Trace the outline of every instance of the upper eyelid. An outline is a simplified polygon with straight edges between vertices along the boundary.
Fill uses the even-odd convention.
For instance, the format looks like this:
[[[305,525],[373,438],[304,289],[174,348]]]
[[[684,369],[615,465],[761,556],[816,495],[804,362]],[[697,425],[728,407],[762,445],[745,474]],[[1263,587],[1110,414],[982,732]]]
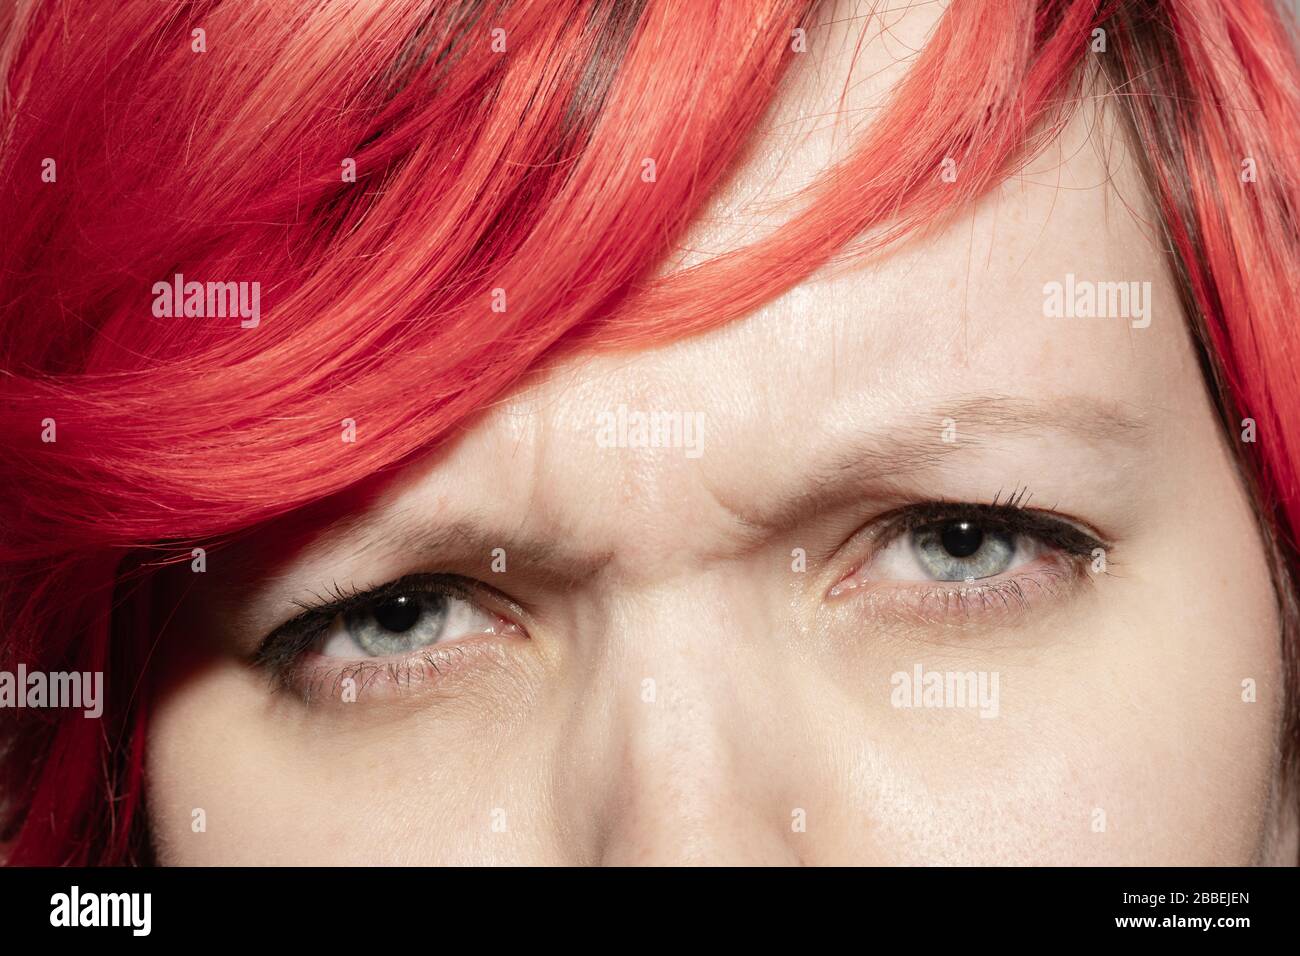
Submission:
[[[1007,530],[1049,536],[1063,537],[1061,531],[1109,550],[1110,542],[1105,536],[1074,518],[1051,511],[1016,505],[997,505],[965,503],[940,503],[936,502],[902,509],[894,513],[897,517],[895,524],[899,530],[910,530],[927,524],[963,518],[976,517],[1001,525]]]
[[[345,593],[336,582],[333,586],[335,596],[333,600],[312,605],[301,602],[293,602],[304,610],[293,621],[316,614],[332,616],[381,599],[392,594],[414,589],[430,590],[429,583],[436,582],[441,590],[459,597],[469,596],[473,591],[473,582],[460,576],[441,572],[430,572],[404,575],[399,578],[367,588],[351,589]]]
[[[856,532],[830,556],[831,560],[869,535],[868,551],[855,559],[850,571],[837,574],[834,580],[840,582],[853,577],[874,560],[885,548],[907,532],[930,523],[975,516],[1001,523],[1006,530],[1031,534],[1051,544],[1068,548],[1077,554],[1085,554],[1098,547],[1108,552],[1112,549],[1111,538],[1074,517],[1025,505],[1026,493],[1015,493],[1006,503],[959,501],[938,500],[909,504],[874,518]],[[1074,539],[1067,544],[1060,545],[1068,536]]]
[[[467,600],[487,601],[500,606],[514,617],[525,619],[529,617],[525,607],[484,581],[445,571],[417,571],[368,588],[350,589],[346,592],[333,583],[334,600],[316,605],[308,605],[301,601],[294,601],[303,611],[269,631],[249,657],[255,665],[276,667],[276,662],[288,661],[308,649],[334,617],[380,600],[387,595],[412,591],[434,591]]]
[[[433,590],[429,585],[435,582],[440,590],[458,597],[469,598],[487,591],[498,593],[487,585],[459,575],[437,572],[412,573],[370,588],[351,590],[345,593],[336,583],[332,586],[336,598],[313,606],[300,601],[294,602],[303,612],[274,628],[260,641],[252,656],[253,663],[265,665],[292,658],[308,648],[327,624],[337,616],[381,599],[387,595],[409,590]],[[506,603],[514,604],[502,595],[498,596]]]

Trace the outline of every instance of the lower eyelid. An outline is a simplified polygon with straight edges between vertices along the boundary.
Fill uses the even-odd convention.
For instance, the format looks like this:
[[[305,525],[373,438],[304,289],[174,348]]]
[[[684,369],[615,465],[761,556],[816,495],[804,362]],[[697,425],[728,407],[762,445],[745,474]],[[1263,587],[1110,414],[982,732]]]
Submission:
[[[996,623],[1009,620],[1086,582],[1089,577],[1087,558],[1058,552],[1036,558],[1034,562],[1003,574],[973,581],[915,581],[897,582],[873,580],[831,591],[828,597],[839,603],[851,601],[861,603],[873,616],[902,618],[912,623]]]
[[[276,678],[281,688],[290,691],[311,705],[346,707],[366,702],[393,698],[454,682],[481,664],[501,661],[505,650],[503,639],[513,642],[528,639],[519,632],[512,634],[478,634],[440,644],[430,645],[403,657],[356,659],[328,657],[309,650]]]

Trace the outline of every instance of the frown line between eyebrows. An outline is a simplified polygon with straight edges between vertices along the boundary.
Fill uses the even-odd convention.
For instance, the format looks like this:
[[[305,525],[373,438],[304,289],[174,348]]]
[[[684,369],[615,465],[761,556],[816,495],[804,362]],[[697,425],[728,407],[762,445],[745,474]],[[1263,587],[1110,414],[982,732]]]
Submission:
[[[1054,432],[1077,446],[1106,450],[1139,443],[1148,430],[1147,422],[1114,404],[1089,396],[1043,400],[976,394],[933,405],[929,411],[904,417],[897,423],[850,433],[824,460],[799,469],[798,488],[788,489],[749,509],[713,496],[738,522],[742,536],[757,543],[794,530],[821,513],[861,500],[865,488],[923,476],[947,460],[988,447],[1000,438],[1051,438]],[[518,519],[507,522],[476,509],[441,519],[427,519],[413,503],[392,511],[353,515],[322,531],[310,549],[309,563],[324,568],[344,563],[381,565],[400,558],[410,571],[420,567],[476,574],[489,568],[497,549],[504,550],[510,571],[526,571],[527,578],[548,588],[567,589],[591,580],[614,560],[613,554],[568,543],[573,536],[524,532]],[[355,581],[368,587],[385,581]]]

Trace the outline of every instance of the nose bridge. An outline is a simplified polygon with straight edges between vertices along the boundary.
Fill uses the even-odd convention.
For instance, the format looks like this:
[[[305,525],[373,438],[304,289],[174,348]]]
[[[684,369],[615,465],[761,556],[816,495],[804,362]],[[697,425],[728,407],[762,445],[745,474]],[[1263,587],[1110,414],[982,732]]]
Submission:
[[[615,699],[609,702],[602,774],[609,783],[600,812],[604,819],[599,856],[608,863],[770,863],[795,861],[782,830],[789,813],[780,806],[781,782],[754,730],[757,715],[749,713],[766,695],[751,692],[760,682],[771,653],[759,623],[743,613],[744,603],[721,576],[701,573],[670,580],[626,598],[609,620],[600,686],[614,688]]]

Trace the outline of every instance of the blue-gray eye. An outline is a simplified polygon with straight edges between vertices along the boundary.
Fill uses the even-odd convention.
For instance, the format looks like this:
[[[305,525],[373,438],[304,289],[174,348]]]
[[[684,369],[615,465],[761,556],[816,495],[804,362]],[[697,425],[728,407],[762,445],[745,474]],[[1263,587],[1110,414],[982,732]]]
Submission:
[[[1014,535],[981,526],[975,522],[967,520],[951,520],[918,527],[911,532],[912,546],[919,566],[931,579],[945,581],[958,581],[991,577],[1007,571],[1016,556],[1016,544]]]
[[[435,591],[413,588],[409,591],[389,592],[336,615],[320,639],[319,653],[327,657],[350,658],[407,656],[428,646],[476,634],[499,633],[501,620],[467,597]]]

